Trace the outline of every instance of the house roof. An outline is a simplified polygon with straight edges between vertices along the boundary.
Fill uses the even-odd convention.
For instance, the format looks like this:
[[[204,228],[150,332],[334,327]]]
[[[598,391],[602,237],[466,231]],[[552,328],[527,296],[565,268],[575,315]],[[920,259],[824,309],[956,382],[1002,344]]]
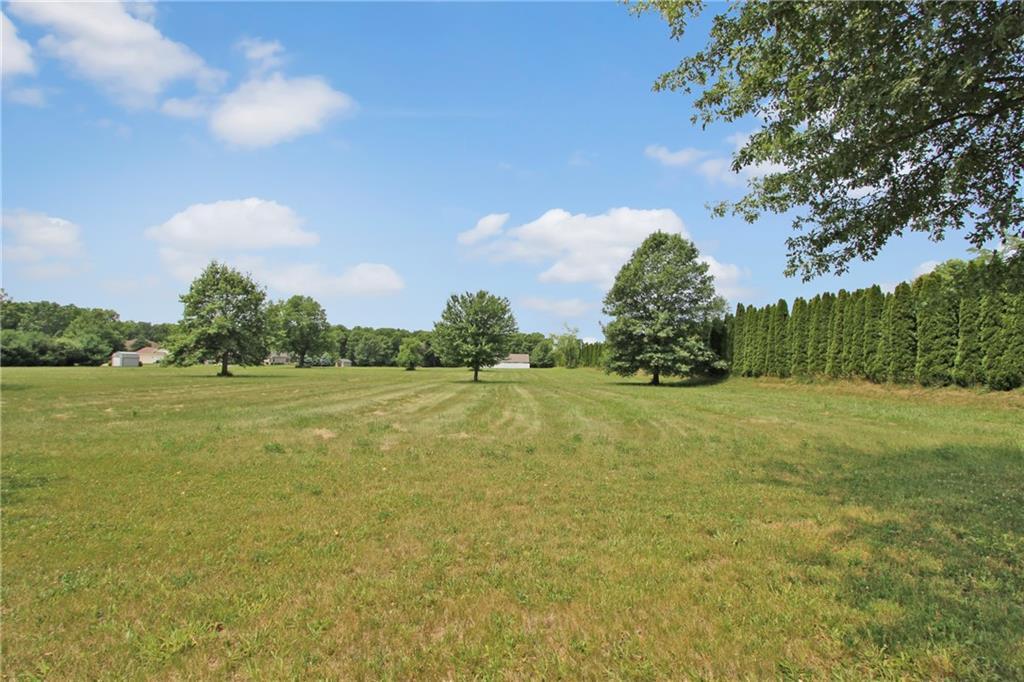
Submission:
[[[501,362],[522,363],[530,363],[530,358],[529,354],[524,354],[514,353],[509,355]]]

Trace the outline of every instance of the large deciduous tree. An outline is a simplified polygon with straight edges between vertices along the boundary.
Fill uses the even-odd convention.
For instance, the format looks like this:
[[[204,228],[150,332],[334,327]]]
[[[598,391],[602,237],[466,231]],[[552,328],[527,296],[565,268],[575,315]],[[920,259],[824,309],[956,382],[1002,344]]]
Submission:
[[[330,329],[325,310],[317,301],[308,296],[295,295],[285,301],[271,305],[269,317],[274,338],[279,347],[275,350],[284,350],[298,357],[298,366],[304,366],[307,356],[326,351],[330,345],[330,339],[328,333]]]
[[[508,354],[513,336],[518,330],[508,299],[495,296],[485,291],[451,296],[434,329],[434,344],[445,364],[465,366],[473,370],[473,382],[478,381],[480,368],[494,365]]]
[[[655,90],[697,91],[693,121],[704,125],[756,116],[764,122],[735,155],[732,170],[756,169],[747,194],[735,204],[718,204],[716,213],[734,212],[751,221],[764,214],[798,211],[792,225],[799,234],[788,239],[788,274],[800,273],[805,280],[829,271],[843,273],[853,259],[873,259],[889,239],[911,229],[940,241],[949,230],[964,230],[974,246],[1024,233],[1024,194],[1019,190],[1024,174],[1024,3],[991,0],[979,2],[770,2],[754,0],[717,9],[706,45],[656,81]],[[705,9],[703,0],[650,0],[638,3],[633,11],[657,10],[667,20],[673,39],[682,38],[689,19]]]
[[[707,344],[703,331],[713,318],[724,315],[725,303],[715,292],[713,279],[694,245],[679,235],[655,232],[645,240],[619,272],[604,301],[604,313],[613,319],[604,328],[607,350],[607,369],[626,377],[642,370],[651,374],[651,384],[658,385],[662,376],[686,375],[694,371],[725,366]]]
[[[218,360],[221,365],[220,376],[230,376],[228,369],[229,361],[241,364],[258,364],[266,357],[267,317],[266,292],[248,276],[228,266],[214,261],[192,282],[189,292],[179,297],[185,308],[177,333],[170,346],[171,356],[176,363]]]

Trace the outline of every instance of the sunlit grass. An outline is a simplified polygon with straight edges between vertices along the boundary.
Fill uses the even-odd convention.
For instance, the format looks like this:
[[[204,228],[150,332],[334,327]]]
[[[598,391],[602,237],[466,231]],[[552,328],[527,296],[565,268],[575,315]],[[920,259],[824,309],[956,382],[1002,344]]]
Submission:
[[[476,386],[459,370],[241,368],[234,379],[214,379],[212,369],[102,369],[4,369],[3,374],[3,670],[6,677],[103,678],[144,677],[378,678],[499,677],[1024,677],[1024,395],[732,380],[713,385],[653,388],[586,370],[488,371]]]

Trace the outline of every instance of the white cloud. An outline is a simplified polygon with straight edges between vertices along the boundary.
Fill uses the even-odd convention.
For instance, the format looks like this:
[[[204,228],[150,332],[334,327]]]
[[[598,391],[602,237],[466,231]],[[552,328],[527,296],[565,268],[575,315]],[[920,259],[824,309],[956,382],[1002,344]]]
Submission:
[[[708,154],[707,152],[690,147],[684,148],[674,152],[662,145],[648,145],[644,151],[646,157],[659,161],[662,165],[669,166],[687,166]]]
[[[539,275],[539,281],[562,283],[592,283],[603,289],[609,288],[621,267],[649,234],[658,231],[677,234],[690,238],[682,219],[671,209],[644,210],[621,207],[597,215],[573,214],[561,209],[551,209],[534,221],[507,230],[500,236],[478,246],[475,253],[497,261],[521,261],[531,263],[551,263]],[[733,300],[748,293],[741,283],[750,274],[738,266],[721,262],[706,254],[700,259],[708,264],[719,293]],[[540,309],[544,304],[536,298],[534,309]],[[498,215],[507,220],[506,214],[493,214],[485,219]]]
[[[328,119],[336,115],[354,111],[355,101],[345,93],[335,90],[323,79],[315,76],[291,78],[276,73],[264,78],[257,77],[247,81],[223,98],[211,115],[210,128],[215,135],[228,143],[243,147],[259,147],[268,146],[303,135],[319,131]]]
[[[6,98],[15,103],[37,107],[42,107],[46,105],[46,97],[45,93],[41,88],[31,87],[25,88],[17,88],[5,93]]]
[[[939,262],[935,260],[928,260],[923,262],[916,267],[913,272],[913,277],[916,278],[932,272],[939,264]]]
[[[650,145],[645,148],[645,156],[658,161],[664,166],[683,167],[690,168],[706,178],[710,182],[731,185],[744,184],[750,180],[786,170],[785,165],[774,163],[760,163],[745,167],[738,173],[732,171],[732,157],[715,155],[711,152],[694,148],[684,148],[674,152],[661,145]],[[726,141],[732,145],[735,151],[739,151],[749,140],[753,133],[735,133],[726,137]]]
[[[520,300],[520,305],[524,308],[564,318],[578,317],[591,310],[594,306],[577,298],[567,299],[550,299],[539,297],[528,297]]]
[[[251,270],[260,280],[266,282],[269,288],[285,293],[324,296],[368,297],[394,294],[402,290],[405,285],[400,275],[388,265],[373,263],[360,263],[346,269],[339,275],[334,275],[328,272],[319,264],[304,263],[300,264],[266,265],[253,262]]]
[[[193,278],[214,258],[249,272],[271,289],[284,294],[298,293],[317,296],[375,296],[396,293],[404,288],[404,282],[398,273],[388,265],[373,263],[358,263],[335,275],[317,263],[288,263],[251,252],[281,248],[313,246],[320,242],[317,234],[303,229],[303,220],[289,207],[259,197],[193,205],[178,213],[162,224],[146,230],[146,236],[160,243],[159,256],[166,270],[176,279],[187,282]]]
[[[164,223],[146,230],[146,236],[168,247],[186,251],[202,251],[219,248],[243,249],[263,249],[281,246],[305,246],[318,244],[319,238],[317,234],[302,230],[302,219],[290,208],[272,201],[252,197],[240,200],[227,200],[204,204],[195,204],[176,214]]]
[[[457,236],[457,243],[464,245],[471,245],[487,238],[501,233],[502,228],[510,216],[507,212],[500,214],[490,214],[480,219],[473,228],[459,233]]]
[[[514,260],[538,263],[550,260],[551,265],[538,276],[541,281],[571,283],[588,282],[606,288],[610,286],[618,270],[644,238],[653,232],[660,231],[687,235],[683,221],[669,209],[643,210],[623,207],[612,209],[601,215],[572,214],[562,209],[552,209],[533,221],[506,231],[505,235],[484,245],[481,251],[495,260]]]
[[[235,46],[244,53],[247,60],[251,61],[254,74],[260,74],[277,68],[283,64],[283,58],[284,48],[279,41],[268,41],[257,38],[242,38]]]
[[[78,272],[82,267],[85,254],[80,227],[73,222],[39,213],[21,211],[2,214],[3,247],[3,261],[18,264],[20,269],[31,278],[46,279],[65,276]]]
[[[731,301],[737,301],[751,295],[753,290],[743,285],[743,280],[750,276],[749,271],[734,264],[722,263],[710,255],[700,256],[700,260],[709,266],[708,270],[715,280],[715,287],[718,294]]]
[[[209,98],[201,96],[187,98],[170,98],[164,101],[160,108],[161,112],[167,115],[178,118],[202,118],[208,114],[210,106]]]
[[[22,20],[46,27],[50,32],[37,44],[42,51],[63,61],[78,75],[97,84],[125,106],[135,108],[153,105],[158,95],[174,82],[191,79],[201,90],[214,90],[223,83],[224,74],[207,66],[204,61],[189,48],[164,36],[147,20],[152,18],[152,9],[144,4],[136,3],[129,6],[118,2],[87,3],[59,2],[15,2],[8,5],[11,12]]]
[[[24,74],[33,74],[37,71],[32,56],[32,49],[29,43],[21,39],[17,34],[17,29],[6,15],[0,12],[0,24],[2,24],[2,31],[0,31],[0,62],[2,62],[2,74],[3,78]]]

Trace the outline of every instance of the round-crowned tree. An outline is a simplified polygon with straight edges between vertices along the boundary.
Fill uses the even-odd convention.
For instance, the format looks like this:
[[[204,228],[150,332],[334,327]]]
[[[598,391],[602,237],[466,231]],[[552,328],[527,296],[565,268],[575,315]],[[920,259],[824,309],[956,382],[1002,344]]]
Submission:
[[[181,296],[184,312],[176,336],[171,344],[171,359],[178,364],[216,360],[221,364],[220,376],[230,376],[228,369],[229,362],[244,364],[259,364],[267,355],[267,308],[265,291],[248,276],[214,260],[192,283],[189,292]]]
[[[613,319],[604,327],[607,352],[606,369],[626,377],[642,370],[651,374],[651,384],[658,385],[662,376],[684,376],[697,371],[725,367],[724,363],[707,343],[707,330],[711,321],[725,313],[725,301],[716,294],[712,277],[693,243],[676,234],[654,232],[645,240],[619,272],[604,301],[604,313]]]
[[[473,370],[473,381],[477,381],[480,368],[494,365],[509,353],[513,336],[518,330],[508,299],[496,296],[484,291],[451,296],[434,331],[434,345],[445,364],[465,366]]]

